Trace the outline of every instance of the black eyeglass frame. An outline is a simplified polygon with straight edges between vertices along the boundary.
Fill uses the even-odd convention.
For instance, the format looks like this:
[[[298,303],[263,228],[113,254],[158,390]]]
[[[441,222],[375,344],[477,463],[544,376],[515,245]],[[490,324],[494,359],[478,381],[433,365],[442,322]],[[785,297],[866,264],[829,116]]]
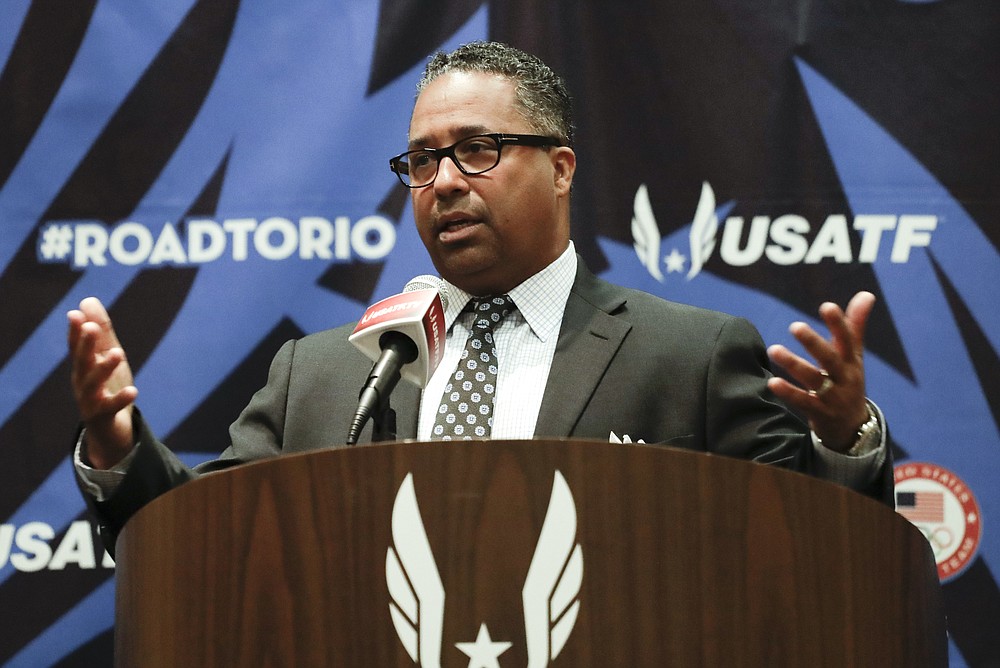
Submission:
[[[566,146],[566,142],[556,137],[531,134],[485,133],[466,137],[447,147],[439,148],[424,148],[407,151],[389,160],[390,169],[408,189],[418,189],[431,186],[436,179],[441,162],[445,157],[450,158],[462,173],[466,175],[477,175],[490,171],[500,164],[503,145],[518,145],[535,147]],[[491,139],[497,143],[497,157],[495,163],[486,169],[471,171],[465,168],[457,158],[455,154],[456,147],[470,140],[481,137]],[[430,154],[436,158],[436,166],[434,175],[427,183],[415,186],[406,182],[405,176],[409,174],[409,167],[408,162],[403,162],[406,157],[414,154]]]

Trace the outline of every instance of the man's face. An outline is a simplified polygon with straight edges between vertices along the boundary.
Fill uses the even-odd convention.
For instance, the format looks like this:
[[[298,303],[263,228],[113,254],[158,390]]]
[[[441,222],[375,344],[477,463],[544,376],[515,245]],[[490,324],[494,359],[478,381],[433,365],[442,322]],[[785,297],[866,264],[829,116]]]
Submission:
[[[570,147],[543,148],[508,145],[502,147],[499,165],[488,172],[471,176],[463,174],[449,157],[442,159],[433,185],[411,191],[417,229],[441,277],[475,295],[505,293],[552,262],[566,249],[569,238],[569,194],[576,158]],[[472,135],[497,132],[537,134],[515,107],[514,84],[505,78],[481,73],[449,73],[434,79],[418,96],[410,123],[410,148],[442,148]]]

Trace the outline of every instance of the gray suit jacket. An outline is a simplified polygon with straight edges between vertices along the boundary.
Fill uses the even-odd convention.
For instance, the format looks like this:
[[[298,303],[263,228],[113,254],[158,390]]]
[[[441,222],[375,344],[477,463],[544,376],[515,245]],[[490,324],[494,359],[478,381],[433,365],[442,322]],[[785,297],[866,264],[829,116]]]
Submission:
[[[620,436],[772,464],[814,474],[814,454],[807,428],[767,391],[769,367],[763,342],[755,328],[744,319],[667,301],[642,292],[609,284],[590,273],[581,261],[568,301],[535,431],[536,437],[574,437],[607,440],[612,432]],[[126,519],[152,498],[197,475],[262,458],[343,444],[357,404],[358,391],[372,364],[347,341],[353,324],[287,342],[274,357],[266,386],[257,392],[230,430],[232,444],[215,460],[190,470],[151,434],[137,410],[135,424],[139,449],[124,482],[108,501],[93,504],[111,544]],[[420,390],[402,381],[392,395],[399,439],[416,438]],[[892,504],[891,461],[867,493]],[[367,426],[359,442],[371,440],[371,425]]]

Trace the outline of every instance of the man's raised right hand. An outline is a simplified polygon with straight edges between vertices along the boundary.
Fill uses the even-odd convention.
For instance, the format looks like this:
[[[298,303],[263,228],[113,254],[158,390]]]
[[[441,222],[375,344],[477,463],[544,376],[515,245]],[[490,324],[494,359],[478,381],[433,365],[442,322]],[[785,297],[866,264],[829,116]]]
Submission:
[[[133,405],[138,393],[129,364],[104,306],[97,298],[89,297],[81,302],[79,308],[68,312],[67,317],[69,322],[68,345],[72,365],[71,376],[72,388],[85,429],[85,441],[88,464],[97,469],[108,469],[127,455],[134,446],[132,419]]]

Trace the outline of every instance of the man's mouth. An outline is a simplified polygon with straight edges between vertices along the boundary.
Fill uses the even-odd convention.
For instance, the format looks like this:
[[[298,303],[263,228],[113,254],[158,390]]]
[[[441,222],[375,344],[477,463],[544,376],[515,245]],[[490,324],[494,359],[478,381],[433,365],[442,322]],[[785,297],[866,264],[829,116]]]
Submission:
[[[456,218],[443,221],[439,224],[437,231],[438,239],[443,243],[450,243],[464,240],[476,226],[480,224],[479,220],[468,218]]]

